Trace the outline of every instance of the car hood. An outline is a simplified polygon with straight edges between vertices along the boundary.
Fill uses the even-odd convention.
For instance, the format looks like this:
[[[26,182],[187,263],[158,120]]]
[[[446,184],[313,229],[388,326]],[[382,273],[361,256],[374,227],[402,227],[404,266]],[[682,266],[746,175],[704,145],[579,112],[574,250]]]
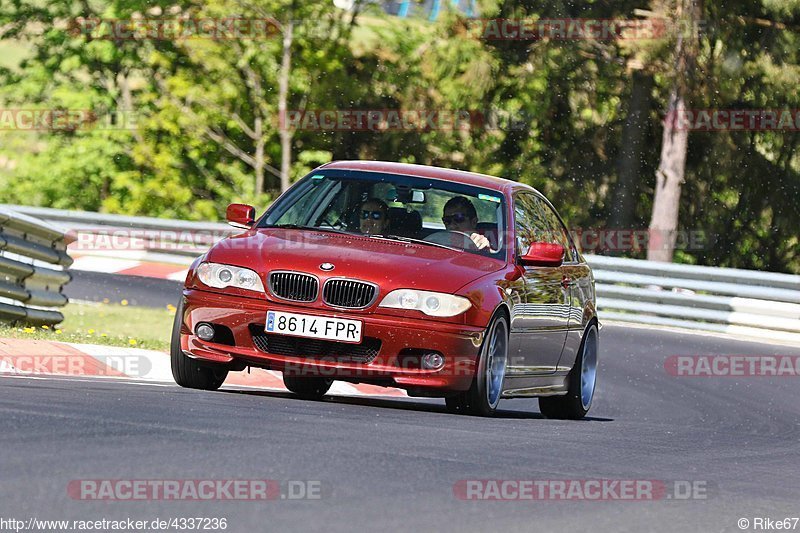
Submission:
[[[347,277],[378,283],[382,288],[382,293],[399,287],[453,293],[473,280],[504,268],[504,262],[469,252],[455,251],[439,247],[346,234],[309,230],[274,228],[263,228],[230,237],[216,244],[206,255],[206,261],[235,265],[253,269],[266,281],[266,275],[272,270],[288,270],[312,273],[323,280],[329,277]],[[319,267],[324,263],[334,264],[334,270],[327,272]]]

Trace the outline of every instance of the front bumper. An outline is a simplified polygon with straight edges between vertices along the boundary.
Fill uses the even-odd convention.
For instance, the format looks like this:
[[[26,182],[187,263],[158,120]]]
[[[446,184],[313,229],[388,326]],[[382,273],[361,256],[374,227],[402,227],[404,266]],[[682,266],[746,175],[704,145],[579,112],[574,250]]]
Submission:
[[[403,388],[415,393],[425,395],[468,390],[474,377],[477,359],[485,330],[474,326],[443,323],[422,319],[399,318],[358,312],[350,313],[336,310],[268,301],[196,290],[184,290],[184,313],[180,338],[183,352],[198,360],[241,367],[245,365],[272,369],[300,376],[322,376],[344,381],[372,383]],[[373,359],[367,362],[358,362],[346,357],[321,357],[317,355],[282,355],[260,349],[254,341],[253,330],[263,331],[267,309],[313,315],[362,320],[363,324],[363,337],[380,340],[380,347]],[[196,324],[206,322],[227,328],[232,334],[225,343],[204,341],[193,334]],[[413,356],[408,355],[416,350],[438,351],[444,356],[445,364],[440,370],[426,370],[415,365]]]

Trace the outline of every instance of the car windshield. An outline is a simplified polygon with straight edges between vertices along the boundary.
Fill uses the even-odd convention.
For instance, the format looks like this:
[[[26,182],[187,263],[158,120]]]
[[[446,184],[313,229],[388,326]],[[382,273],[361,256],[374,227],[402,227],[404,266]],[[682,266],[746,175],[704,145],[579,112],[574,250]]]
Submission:
[[[391,174],[323,169],[306,177],[272,206],[258,227],[288,227],[300,229],[310,228],[351,233],[379,238],[417,241],[422,245],[438,246],[502,259],[504,255],[504,205],[503,195],[496,191],[440,180]]]

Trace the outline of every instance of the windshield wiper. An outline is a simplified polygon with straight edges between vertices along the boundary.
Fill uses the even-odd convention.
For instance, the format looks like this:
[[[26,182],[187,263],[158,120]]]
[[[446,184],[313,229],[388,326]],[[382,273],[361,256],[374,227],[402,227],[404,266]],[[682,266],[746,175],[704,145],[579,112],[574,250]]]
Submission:
[[[390,234],[363,234],[347,232],[333,228],[328,228],[295,224],[276,224],[265,226],[265,228],[270,228],[293,229],[319,231],[358,236],[362,236],[374,238],[399,241],[432,246],[446,249],[458,252],[463,252],[466,250],[433,242]]]
[[[307,230],[329,232],[341,234],[349,234],[347,231],[339,230],[334,228],[330,228],[311,226],[307,226],[296,224],[275,224],[273,225],[265,226],[265,228],[297,229],[302,230]]]
[[[454,251],[459,252],[464,252],[465,250],[433,242],[417,239],[395,235],[379,234],[372,234],[368,237],[377,238],[381,238],[389,240],[395,240],[399,241],[426,245],[443,248]]]

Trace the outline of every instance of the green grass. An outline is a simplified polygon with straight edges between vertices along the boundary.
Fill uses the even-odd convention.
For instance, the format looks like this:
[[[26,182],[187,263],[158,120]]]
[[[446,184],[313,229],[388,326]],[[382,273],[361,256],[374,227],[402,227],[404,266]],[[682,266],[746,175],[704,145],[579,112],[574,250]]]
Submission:
[[[173,306],[158,309],[112,304],[69,303],[62,311],[66,319],[60,324],[52,328],[0,325],[0,338],[16,338],[55,341],[141,348],[160,350],[168,350],[170,336],[175,310]]]

